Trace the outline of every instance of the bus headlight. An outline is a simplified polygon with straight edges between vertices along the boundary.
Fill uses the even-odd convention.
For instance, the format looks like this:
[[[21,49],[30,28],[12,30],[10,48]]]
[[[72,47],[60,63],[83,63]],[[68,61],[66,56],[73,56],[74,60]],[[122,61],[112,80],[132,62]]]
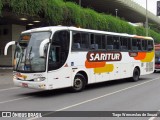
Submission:
[[[43,77],[37,77],[39,78],[34,78],[35,83],[36,82],[40,82],[45,80],[47,78]]]

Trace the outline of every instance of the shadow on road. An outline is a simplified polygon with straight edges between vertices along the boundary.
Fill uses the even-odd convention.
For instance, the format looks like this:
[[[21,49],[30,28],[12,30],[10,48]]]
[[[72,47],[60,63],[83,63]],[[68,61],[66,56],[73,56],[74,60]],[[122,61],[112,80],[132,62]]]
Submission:
[[[45,97],[43,98],[53,97],[53,96],[55,97],[63,95],[75,94],[79,94],[78,93],[74,93],[69,89],[71,88],[62,88],[64,89],[49,90],[39,91],[22,94],[19,94],[19,96],[25,96],[38,97],[42,98]],[[110,81],[99,83],[88,85],[87,85],[85,89],[81,92],[79,93],[86,92],[92,90],[100,89],[100,88],[102,89],[106,87],[110,87],[123,84],[135,83],[136,82],[132,82],[128,79],[119,79],[121,80],[116,80]],[[149,78],[140,78],[140,81],[145,81],[149,80]]]
[[[157,71],[153,73],[158,74],[160,73],[160,71]]]

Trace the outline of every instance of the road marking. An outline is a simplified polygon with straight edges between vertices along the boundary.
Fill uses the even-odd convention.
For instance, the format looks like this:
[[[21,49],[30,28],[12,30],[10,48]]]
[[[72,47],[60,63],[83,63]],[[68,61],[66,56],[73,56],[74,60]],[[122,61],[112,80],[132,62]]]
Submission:
[[[10,90],[16,89],[20,89],[20,87],[11,87],[13,88],[1,89],[0,88],[0,92]]]
[[[123,91],[136,87],[142,85],[153,81],[156,80],[160,79],[160,77],[158,78],[156,78],[149,81],[145,82],[132,86],[119,90],[111,93],[105,94],[101,96],[87,100],[73,105],[65,107],[61,109],[56,110],[56,111],[60,111],[68,109],[73,107],[78,106],[82,104],[90,102],[95,100],[109,96]]]
[[[158,117],[153,117],[149,118],[149,120],[153,120],[157,118]],[[155,113],[159,116],[160,112],[160,110],[157,111],[159,112]]]
[[[44,116],[49,115],[59,111],[61,111],[75,107],[83,104],[97,100],[111,95],[122,92],[123,91],[134,88],[138,86],[139,86],[152,82],[156,80],[159,80],[160,78],[160,77],[153,79],[139,84],[125,88],[114,92],[105,94],[101,96],[87,100],[79,103],[68,106],[54,111],[55,112],[50,112],[43,115],[42,117],[46,117]],[[38,117],[33,117],[35,118],[30,118],[26,120],[31,120],[38,119]]]
[[[16,101],[29,98],[32,96],[29,97],[25,97],[14,99],[6,101],[4,101],[0,102],[0,104],[2,104],[10,102]]]

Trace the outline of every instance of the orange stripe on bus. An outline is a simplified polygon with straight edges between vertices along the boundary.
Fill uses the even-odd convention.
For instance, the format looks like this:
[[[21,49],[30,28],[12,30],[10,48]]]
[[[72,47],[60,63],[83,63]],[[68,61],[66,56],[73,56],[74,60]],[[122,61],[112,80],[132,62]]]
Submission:
[[[136,60],[141,60],[145,59],[146,55],[146,52],[138,52],[138,55],[135,57],[133,58]]]
[[[106,63],[107,62],[88,62],[86,59],[85,64],[86,68],[95,68],[104,67]]]

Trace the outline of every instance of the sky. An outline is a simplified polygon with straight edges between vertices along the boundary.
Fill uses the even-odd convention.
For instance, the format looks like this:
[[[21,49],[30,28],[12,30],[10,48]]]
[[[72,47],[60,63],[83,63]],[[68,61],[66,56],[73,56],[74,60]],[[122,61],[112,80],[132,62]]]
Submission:
[[[148,10],[152,12],[152,13],[156,15],[157,7],[157,1],[160,1],[160,0],[147,0],[148,5],[147,6],[148,6]],[[146,0],[132,0],[136,2],[145,8],[146,8],[146,4]]]

